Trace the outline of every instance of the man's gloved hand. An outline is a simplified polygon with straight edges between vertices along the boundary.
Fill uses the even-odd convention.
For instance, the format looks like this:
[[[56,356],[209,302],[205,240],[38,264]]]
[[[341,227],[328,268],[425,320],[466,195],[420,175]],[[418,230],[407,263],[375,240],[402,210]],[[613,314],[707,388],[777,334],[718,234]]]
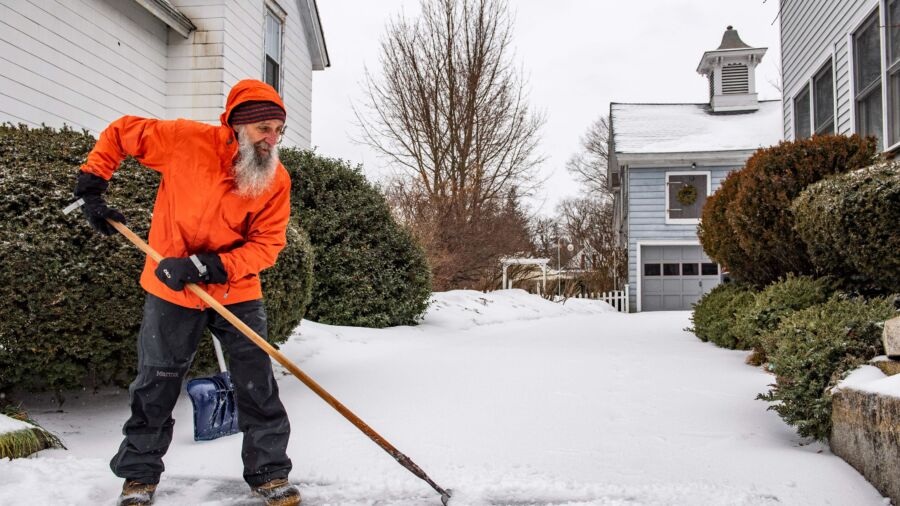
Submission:
[[[116,233],[116,229],[105,220],[109,218],[125,224],[126,220],[123,214],[115,209],[108,207],[102,195],[108,187],[108,182],[102,178],[93,174],[82,171],[78,176],[75,192],[75,196],[84,199],[83,211],[91,226],[99,232],[105,235],[111,235]]]
[[[228,278],[224,267],[218,254],[212,253],[203,253],[183,258],[169,257],[160,261],[155,271],[156,277],[174,291],[181,291],[186,283],[197,283],[202,282],[212,284],[221,284],[226,282]]]

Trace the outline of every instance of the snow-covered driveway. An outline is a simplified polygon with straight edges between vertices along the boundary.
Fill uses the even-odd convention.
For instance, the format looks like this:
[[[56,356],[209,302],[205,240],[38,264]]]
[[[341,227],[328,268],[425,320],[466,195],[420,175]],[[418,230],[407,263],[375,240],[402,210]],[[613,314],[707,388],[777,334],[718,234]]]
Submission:
[[[859,505],[885,504],[885,500],[855,470],[818,444],[802,445],[802,440],[756,397],[773,379],[761,370],[743,364],[746,353],[717,349],[682,330],[689,325],[689,312],[618,314],[602,303],[574,300],[563,306],[514,290],[488,294],[460,291],[439,294],[421,326],[375,330],[304,323],[283,350],[324,387],[426,471],[438,484],[456,490],[452,504],[712,505],[716,504]],[[280,378],[280,388],[294,428],[289,452],[295,464],[292,479],[300,483],[305,505],[403,505],[440,504],[437,494],[403,468],[290,375]],[[70,451],[46,451],[34,459],[0,462],[0,505],[113,504],[120,483],[105,466],[119,443],[119,428],[127,416],[127,396],[111,393],[70,397],[60,414],[29,400],[33,416],[65,439]],[[156,505],[206,504],[221,505],[254,504],[241,484],[240,435],[205,443],[192,442],[190,402],[184,397],[176,409],[176,432]]]

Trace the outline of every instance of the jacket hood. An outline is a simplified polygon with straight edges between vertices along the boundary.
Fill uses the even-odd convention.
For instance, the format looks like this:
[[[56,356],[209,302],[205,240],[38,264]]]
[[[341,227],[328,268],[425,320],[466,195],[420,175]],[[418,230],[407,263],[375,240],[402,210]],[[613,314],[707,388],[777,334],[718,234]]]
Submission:
[[[221,125],[230,127],[228,120],[234,108],[242,103],[250,101],[271,101],[286,111],[283,101],[279,95],[273,87],[261,81],[252,79],[242,80],[233,86],[228,96],[225,110],[220,117]]]

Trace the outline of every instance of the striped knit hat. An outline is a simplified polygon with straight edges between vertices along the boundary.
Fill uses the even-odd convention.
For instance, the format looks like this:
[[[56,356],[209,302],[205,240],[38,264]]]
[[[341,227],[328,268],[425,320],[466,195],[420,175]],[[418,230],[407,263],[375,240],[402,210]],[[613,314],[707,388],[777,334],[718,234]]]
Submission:
[[[273,102],[269,101],[247,101],[236,106],[233,110],[229,118],[229,122],[231,126],[253,123],[275,119],[285,121],[286,117],[286,112],[279,106]]]

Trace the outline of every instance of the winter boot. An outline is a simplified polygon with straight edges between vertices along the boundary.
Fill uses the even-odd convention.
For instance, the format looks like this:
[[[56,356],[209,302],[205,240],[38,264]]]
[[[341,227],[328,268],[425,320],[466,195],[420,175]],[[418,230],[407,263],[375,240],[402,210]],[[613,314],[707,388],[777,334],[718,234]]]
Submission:
[[[152,504],[153,498],[157,485],[155,484],[147,484],[131,480],[126,480],[117,504],[119,506],[143,506]]]
[[[253,492],[261,496],[265,499],[267,506],[296,506],[301,503],[301,499],[299,491],[296,487],[290,484],[288,480],[283,478],[273,480],[259,486],[252,488]]]

